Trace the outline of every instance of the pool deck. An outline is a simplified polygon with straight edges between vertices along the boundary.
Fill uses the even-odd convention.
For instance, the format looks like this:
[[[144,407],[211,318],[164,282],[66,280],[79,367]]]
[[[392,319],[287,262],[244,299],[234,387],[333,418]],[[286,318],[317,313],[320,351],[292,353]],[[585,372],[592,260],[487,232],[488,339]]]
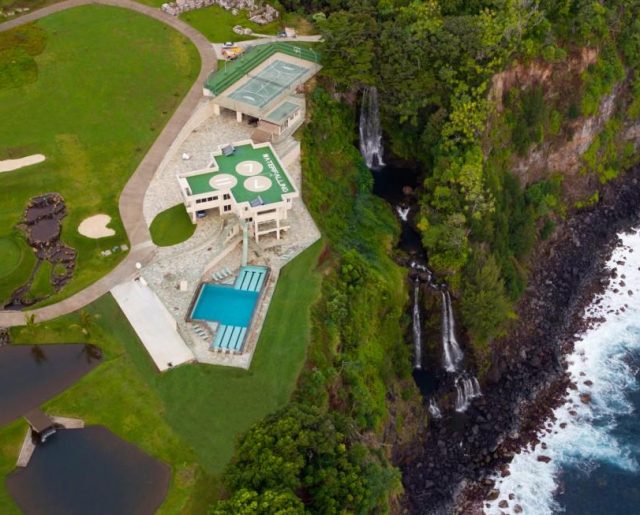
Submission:
[[[194,356],[180,335],[177,330],[177,323],[157,296],[149,287],[144,285],[140,281],[132,280],[121,284],[113,288],[111,292],[159,370],[163,372],[179,365],[194,361]]]

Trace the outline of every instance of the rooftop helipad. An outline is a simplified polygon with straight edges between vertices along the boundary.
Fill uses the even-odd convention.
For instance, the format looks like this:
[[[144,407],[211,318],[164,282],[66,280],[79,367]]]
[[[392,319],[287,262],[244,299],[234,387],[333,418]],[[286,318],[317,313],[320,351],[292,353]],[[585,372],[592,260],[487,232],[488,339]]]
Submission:
[[[260,197],[262,205],[282,201],[283,195],[296,192],[292,183],[270,145],[255,147],[249,142],[235,147],[235,151],[229,155],[214,155],[214,161],[210,168],[185,177],[192,195],[198,195],[218,191],[230,191],[237,203],[254,201]]]

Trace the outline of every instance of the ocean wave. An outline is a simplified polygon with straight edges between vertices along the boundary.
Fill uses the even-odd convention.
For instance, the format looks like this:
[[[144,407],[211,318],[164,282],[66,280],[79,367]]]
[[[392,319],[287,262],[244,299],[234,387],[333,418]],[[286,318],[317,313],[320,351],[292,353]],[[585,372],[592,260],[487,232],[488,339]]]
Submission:
[[[635,457],[638,452],[617,439],[613,432],[618,417],[631,413],[634,408],[628,397],[629,392],[637,389],[636,372],[629,362],[629,354],[640,351],[640,230],[619,235],[622,242],[614,251],[608,263],[610,269],[616,268],[617,275],[605,292],[598,296],[585,311],[585,317],[604,320],[578,337],[572,354],[567,357],[568,371],[577,389],[569,390],[566,402],[554,411],[555,421],[547,423],[539,435],[540,442],[534,450],[531,446],[515,456],[509,467],[510,475],[503,478],[499,474],[493,478],[500,493],[498,498],[483,505],[488,515],[504,513],[519,513],[541,515],[564,511],[555,497],[561,472],[564,467],[578,468],[588,474],[597,464],[606,463],[628,471],[640,471],[640,466]]]

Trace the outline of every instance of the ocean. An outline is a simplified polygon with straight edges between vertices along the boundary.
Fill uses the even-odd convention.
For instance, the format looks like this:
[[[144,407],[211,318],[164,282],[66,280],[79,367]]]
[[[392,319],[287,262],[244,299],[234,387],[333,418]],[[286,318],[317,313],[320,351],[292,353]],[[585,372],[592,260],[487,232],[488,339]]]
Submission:
[[[584,316],[602,319],[583,334],[578,335],[573,353],[567,357],[569,372],[578,389],[569,389],[565,404],[555,410],[555,422],[548,421],[540,434],[540,443],[533,449],[529,447],[515,457],[509,467],[510,474],[504,478],[497,474],[494,478],[500,494],[496,500],[484,504],[486,514],[515,513],[541,515],[554,513],[607,515],[640,513],[640,230],[619,235],[622,242],[613,253],[607,266],[616,269],[617,275],[605,292],[598,296],[585,311]]]

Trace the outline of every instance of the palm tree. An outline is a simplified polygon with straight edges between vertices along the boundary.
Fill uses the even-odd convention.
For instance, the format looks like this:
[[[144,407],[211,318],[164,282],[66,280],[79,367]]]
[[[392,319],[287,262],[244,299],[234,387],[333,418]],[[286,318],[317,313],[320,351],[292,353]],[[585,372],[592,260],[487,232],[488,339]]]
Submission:
[[[95,317],[85,310],[81,310],[79,313],[79,321],[77,325],[85,336],[89,336],[91,328],[93,325]]]

